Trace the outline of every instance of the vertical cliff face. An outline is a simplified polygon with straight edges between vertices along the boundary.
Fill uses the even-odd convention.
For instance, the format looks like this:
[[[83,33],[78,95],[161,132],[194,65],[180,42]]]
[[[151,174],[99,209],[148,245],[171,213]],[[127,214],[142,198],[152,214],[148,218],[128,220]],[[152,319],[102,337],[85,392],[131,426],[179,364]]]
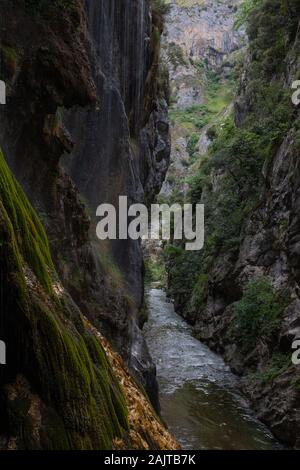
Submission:
[[[298,220],[298,197],[299,111],[291,102],[291,84],[299,75],[299,1],[266,0],[257,4],[248,19],[249,44],[240,77],[233,113],[228,112],[215,122],[208,121],[205,131],[210,138],[209,145],[203,153],[195,151],[196,163],[193,167],[194,173],[188,182],[187,194],[190,201],[204,203],[206,208],[206,239],[204,250],[196,256],[187,254],[178,246],[169,251],[169,293],[174,297],[177,308],[192,323],[199,338],[223,355],[235,372],[243,375],[244,389],[249,396],[260,418],[268,424],[277,437],[292,445],[299,446],[299,368],[292,364],[292,343],[299,335]]]
[[[113,203],[117,208],[119,195],[127,195],[129,202],[149,202],[160,189],[169,160],[169,134],[166,99],[163,80],[159,78],[159,58],[162,18],[151,6],[149,1],[72,2],[63,8],[64,16],[55,22],[58,5],[42,2],[17,2],[17,20],[13,18],[14,13],[9,6],[6,12],[7,25],[4,31],[1,53],[8,90],[8,106],[2,114],[1,143],[9,164],[44,222],[49,238],[55,264],[64,285],[89,318],[101,328],[136,372],[143,385],[155,394],[155,371],[138,326],[138,312],[143,300],[143,265],[139,242],[125,241],[100,244],[95,235],[95,209],[101,203]],[[27,30],[17,35],[18,21],[24,21]],[[59,163],[64,152],[63,168]],[[30,38],[32,34],[37,38],[33,43]]]
[[[18,355],[12,377],[5,379],[5,383],[14,383],[11,393],[6,390],[2,408],[6,408],[8,399],[24,392],[31,396],[31,392],[53,408],[63,422],[61,428],[70,447],[109,447],[115,437],[123,438],[128,426],[125,409],[115,421],[107,417],[92,416],[97,405],[91,400],[84,412],[89,422],[80,439],[72,427],[66,430],[64,423],[70,418],[62,415],[62,408],[74,391],[82,373],[88,386],[98,390],[102,385],[98,372],[94,372],[90,362],[108,372],[106,388],[115,388],[115,377],[110,384],[111,372],[105,360],[99,364],[101,354],[88,339],[84,347],[81,338],[85,336],[81,312],[109,338],[125,359],[157,406],[157,393],[154,367],[138,327],[138,312],[143,296],[141,251],[138,243],[128,242],[101,245],[95,238],[95,207],[104,202],[117,203],[118,195],[127,195],[130,201],[149,201],[160,188],[169,157],[169,138],[166,101],[162,81],[159,77],[159,40],[162,29],[162,18],[147,1],[89,1],[73,0],[69,2],[38,0],[1,1],[1,14],[6,18],[1,34],[1,77],[7,82],[7,106],[1,108],[0,145],[7,161],[45,226],[55,267],[61,280],[52,299],[45,293],[40,301],[49,309],[49,325],[54,324],[55,338],[49,338],[49,356],[44,358],[48,365],[36,380],[32,380],[29,363],[44,359],[35,356],[43,352],[43,326],[30,325],[37,318],[27,317],[29,309],[38,301],[40,287],[34,276],[39,275],[24,254],[29,271],[25,276],[26,298],[22,304],[20,316],[25,318],[31,332],[27,340],[34,338],[26,364],[18,364]],[[77,374],[72,392],[62,383],[63,400],[58,407],[57,397],[44,393],[47,384],[42,375],[57,365],[61,358],[50,354],[56,348],[56,336],[64,337],[59,344],[71,352],[63,364],[71,378]],[[10,261],[5,258],[5,276],[12,270],[11,287],[17,290]],[[14,237],[22,239],[22,230],[17,226],[8,243],[14,246]],[[50,442],[34,442],[35,447],[58,446],[48,435]],[[61,296],[68,305],[56,312],[55,306]],[[104,398],[114,403],[111,413],[120,412],[114,396]],[[100,423],[107,425],[107,438],[98,434]],[[6,433],[16,410],[12,410],[2,431]],[[24,448],[34,446],[22,436],[19,441]],[[63,159],[69,176],[59,163],[63,154],[71,154]],[[153,434],[148,445],[159,446]],[[83,367],[79,372],[74,355]],[[50,288],[55,281],[48,280],[45,287]],[[21,341],[19,355],[26,345]],[[63,326],[65,316],[71,324]],[[120,394],[120,409],[125,404]],[[22,419],[32,415],[26,410]],[[3,293],[11,289],[5,283]],[[14,429],[11,436],[20,434]],[[16,380],[19,371],[22,377]]]
[[[159,45],[160,25],[156,24],[149,9],[149,2],[114,2],[87,2],[90,35],[93,49],[94,73],[99,99],[99,108],[95,111],[71,112],[68,122],[68,128],[77,144],[70,157],[65,158],[66,167],[88,204],[93,215],[98,205],[103,202],[111,203],[118,207],[118,195],[127,195],[130,203],[143,201],[146,197],[150,200],[162,181],[167,167],[169,153],[167,112],[164,97],[155,77],[159,59]],[[128,287],[139,305],[142,298],[142,270],[138,244],[130,241],[119,241],[110,244],[113,256],[128,280]],[[156,179],[158,183],[152,182],[151,178]],[[132,24],[132,17],[137,20]]]
[[[118,240],[101,243],[95,239],[96,209],[100,203],[111,203],[118,209],[118,197],[126,194],[129,203],[151,201],[160,188],[169,162],[169,131],[166,98],[162,83],[158,81],[159,71],[160,37],[162,30],[162,18],[153,11],[147,1],[113,1],[109,2],[87,2],[88,32],[91,43],[91,58],[99,103],[96,110],[71,110],[67,116],[66,125],[76,145],[70,156],[64,157],[64,165],[85,201],[92,219],[90,235],[93,242],[93,252],[100,266],[106,256],[106,263],[113,263],[117,271],[119,285],[115,286],[123,291],[129,305],[120,307],[115,315],[107,314],[96,291],[87,301],[86,291],[82,291],[76,299],[88,309],[135,369],[145,371],[148,377],[144,385],[151,387],[153,367],[138,326],[138,312],[143,300],[143,260],[139,242],[130,240]]]

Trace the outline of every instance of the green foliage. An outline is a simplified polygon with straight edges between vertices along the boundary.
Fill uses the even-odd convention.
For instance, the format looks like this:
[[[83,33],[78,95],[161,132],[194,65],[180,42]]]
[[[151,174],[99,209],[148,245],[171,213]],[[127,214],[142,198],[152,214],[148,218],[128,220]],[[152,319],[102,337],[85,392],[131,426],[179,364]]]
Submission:
[[[207,94],[212,97],[215,97],[219,90],[221,85],[219,75],[214,71],[209,69],[206,71],[207,87]]]
[[[279,376],[283,373],[288,370],[291,365],[291,357],[289,353],[275,352],[272,357],[270,363],[267,364],[264,370],[253,374],[253,378],[258,380],[265,384],[271,383]]]
[[[154,282],[156,283],[160,283],[161,286],[165,285],[166,279],[166,272],[165,265],[163,261],[164,260],[158,260],[154,261],[150,259],[146,259],[145,262],[145,281],[146,285],[149,285]]]
[[[51,290],[51,281],[49,272],[54,269],[50,253],[48,241],[43,227],[36,214],[19,185],[11,173],[7,165],[2,152],[0,151],[0,197],[12,224],[16,237],[16,241],[21,254],[24,259],[28,264],[44,287],[50,292]]]
[[[293,378],[292,383],[296,391],[300,391],[300,375],[298,374]]]
[[[201,70],[201,74],[204,73],[202,80],[204,80],[205,88],[205,103],[191,105],[184,109],[171,109],[169,114],[173,124],[179,124],[186,132],[187,136],[190,136],[208,125],[220,125],[222,114],[228,105],[231,103],[233,95],[232,91],[233,87],[232,81],[222,81],[219,75],[204,65]]]
[[[169,12],[170,6],[166,1],[167,0],[151,0],[152,6],[155,11],[162,16],[167,14]]]
[[[180,310],[180,305],[186,307],[191,298],[191,292],[199,277],[199,272],[201,272],[201,261],[200,256],[196,256],[195,253],[185,251],[183,246],[166,245],[164,249],[164,254],[168,275],[168,282],[169,292],[172,297],[176,297],[178,306]]]
[[[216,126],[214,125],[208,129],[206,133],[208,138],[212,141],[213,140],[217,137],[217,133]]]
[[[187,151],[190,157],[192,158],[196,151],[198,142],[199,140],[199,135],[196,133],[192,133],[187,143]]]
[[[211,163],[210,159],[206,157],[202,161],[197,171],[194,172],[191,177],[187,180],[189,188],[189,192],[188,196],[190,200],[193,204],[199,203],[201,200],[202,192],[205,186],[209,184],[209,180],[211,169]]]
[[[254,135],[243,131],[237,133],[231,116],[223,126],[223,130],[217,137],[211,148],[209,156],[203,159],[198,167],[187,181],[189,186],[188,200],[194,204],[200,203],[204,189],[211,191],[211,174],[220,171],[226,175],[222,179],[222,191],[210,192],[205,206],[206,216],[206,239],[204,247],[197,261],[184,251],[178,258],[169,254],[170,262],[167,267],[172,270],[171,282],[178,290],[186,289],[186,298],[192,298],[192,301],[188,300],[190,309],[199,310],[203,307],[205,288],[202,292],[204,278],[208,282],[207,274],[211,268],[215,258],[222,252],[228,252],[235,249],[239,246],[241,229],[245,214],[248,210],[255,193],[252,186],[252,181],[259,177],[262,163],[258,163],[256,159],[256,148],[257,142]],[[251,197],[246,199],[240,196],[247,189],[251,190]],[[190,148],[193,149],[193,139],[190,143]],[[231,175],[236,173],[236,179]],[[176,274],[174,268],[179,269]],[[238,151],[239,159],[236,157]],[[248,170],[251,176],[249,179]]]
[[[239,7],[234,26],[236,30],[237,29],[238,29],[246,23],[248,22],[251,12],[257,7],[262,4],[263,0],[244,0]]]
[[[168,45],[166,53],[167,53],[167,57],[169,62],[175,67],[186,65],[186,61],[182,48],[177,44],[171,41]]]
[[[263,277],[248,284],[244,292],[242,299],[235,305],[236,319],[236,325],[239,336],[239,340],[242,350],[247,351],[251,350],[261,339],[268,340],[277,331],[280,324],[280,316],[287,303],[287,299],[279,293],[276,293],[270,282],[267,278]]]
[[[250,45],[253,58],[252,74],[254,74],[258,77],[272,78],[275,73],[283,72],[285,67],[284,59],[289,50],[296,36],[300,11],[300,5],[298,0],[264,0],[260,8],[255,8],[250,15],[249,18],[247,31],[251,42]]]
[[[212,112],[206,105],[193,105],[184,109],[180,109],[170,110],[170,118],[173,123],[177,122],[188,129],[195,130],[199,130],[209,123]]]
[[[204,159],[189,180],[189,196],[192,203],[200,202],[204,187],[210,189],[211,175],[222,174],[222,182],[219,191],[212,193],[206,205],[207,233],[207,239],[216,253],[238,245],[243,222],[258,201],[261,185],[263,181],[262,170],[264,166],[270,164],[287,131],[292,125],[295,114],[289,95],[282,88],[278,81],[267,85],[262,80],[255,80],[250,84],[249,93],[257,98],[242,127],[236,127],[230,115],[222,126],[222,130],[217,134],[210,148],[208,158]],[[210,223],[210,215],[214,216]]]
[[[201,311],[201,310],[205,305],[206,295],[207,297],[208,282],[209,278],[207,274],[200,274],[197,280],[192,293],[191,304],[192,309],[196,311]]]

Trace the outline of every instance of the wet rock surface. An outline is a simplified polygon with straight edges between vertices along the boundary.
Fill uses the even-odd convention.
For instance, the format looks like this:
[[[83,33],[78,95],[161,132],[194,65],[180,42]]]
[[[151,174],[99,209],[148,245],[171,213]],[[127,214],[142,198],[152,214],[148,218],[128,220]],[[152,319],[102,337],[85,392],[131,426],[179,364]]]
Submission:
[[[65,9],[58,20],[56,4],[32,5],[25,1],[1,2],[1,9],[6,19],[1,38],[5,47],[0,49],[8,88],[7,105],[1,112],[0,142],[10,166],[42,220],[47,231],[56,268],[65,287],[82,310],[105,334],[126,360],[157,406],[157,389],[154,366],[138,326],[139,309],[143,299],[143,266],[141,249],[138,242],[126,241],[101,245],[95,236],[95,209],[102,203],[117,204],[119,195],[127,195],[129,203],[151,201],[160,188],[168,165],[170,143],[165,90],[158,82],[159,39],[162,29],[162,18],[151,10],[149,1],[124,1],[97,2],[74,0],[71,10]],[[25,24],[22,33],[18,32],[19,24]]]
[[[95,110],[71,110],[66,118],[66,124],[76,145],[70,155],[64,157],[64,166],[76,184],[88,207],[92,220],[91,231],[96,229],[96,208],[103,203],[112,203],[118,210],[118,198],[122,195],[128,196],[128,204],[145,202],[149,204],[160,190],[169,163],[170,143],[167,102],[163,87],[158,84],[159,43],[156,38],[161,34],[161,19],[151,14],[149,2],[115,1],[109,2],[86,2],[89,36],[92,46],[93,75],[99,99],[99,108]],[[103,301],[94,306],[93,295],[91,299],[93,320],[100,322],[102,328],[131,366],[157,405],[155,378],[155,369],[138,326],[138,311],[143,301],[143,263],[140,242],[128,239],[109,242],[105,246],[97,241],[93,241],[94,250],[105,250],[123,280],[110,295],[111,299],[119,299],[119,286],[123,291],[123,299],[114,308],[115,314],[103,314]],[[100,290],[105,303],[107,296],[105,290]],[[133,25],[132,18],[137,18]]]

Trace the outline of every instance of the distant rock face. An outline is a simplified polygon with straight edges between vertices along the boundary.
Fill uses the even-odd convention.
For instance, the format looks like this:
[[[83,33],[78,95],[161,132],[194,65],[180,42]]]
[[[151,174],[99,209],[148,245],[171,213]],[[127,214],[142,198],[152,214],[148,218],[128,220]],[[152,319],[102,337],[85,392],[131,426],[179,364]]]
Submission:
[[[221,80],[226,80],[228,74],[230,74],[235,64],[235,55],[247,42],[244,29],[234,30],[235,15],[241,0],[237,0],[233,2],[208,0],[204,1],[184,1],[170,0],[170,8],[165,20],[165,31],[163,37],[163,57],[169,73],[171,100],[171,111],[188,112],[189,108],[198,107],[206,104],[207,98],[206,94],[209,80],[208,75],[218,73]],[[206,125],[201,129],[182,124],[176,115],[171,120],[171,131],[172,139],[171,160],[166,179],[161,189],[160,196],[170,198],[175,190],[184,195],[188,187],[183,181],[188,172],[190,157],[188,150],[188,146],[191,136],[195,139],[195,135],[198,135],[198,142],[194,147],[200,157],[205,155],[211,142]]]
[[[167,34],[171,40],[180,44],[187,55],[195,59],[208,60],[211,65],[215,65],[220,64],[224,57],[235,49],[239,47],[239,39],[240,33],[233,31],[234,15],[241,1],[237,0],[229,2],[224,0],[222,1],[206,0],[202,1],[186,2],[186,7],[184,2],[173,0],[171,3],[171,7],[167,23]]]
[[[232,2],[224,1],[216,2],[212,0],[184,2],[172,0],[169,14],[167,15],[165,39],[168,44],[169,53],[170,79],[174,94],[177,101],[177,106],[182,108],[199,103],[203,103],[203,82],[196,72],[200,73],[198,67],[205,63],[215,70],[231,53],[240,48],[245,37],[243,31],[233,31],[235,11],[242,0],[236,0]]]

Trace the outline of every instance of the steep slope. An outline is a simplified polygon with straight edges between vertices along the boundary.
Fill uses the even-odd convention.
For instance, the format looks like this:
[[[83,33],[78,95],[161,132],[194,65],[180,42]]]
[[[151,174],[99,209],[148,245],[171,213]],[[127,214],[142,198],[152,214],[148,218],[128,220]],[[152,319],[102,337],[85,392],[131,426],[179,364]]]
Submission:
[[[73,0],[69,2],[38,0],[1,1],[0,9],[5,21],[1,34],[1,53],[2,75],[7,84],[7,105],[0,110],[1,116],[0,142],[10,167],[44,223],[49,240],[54,263],[63,284],[77,304],[114,344],[145,387],[158,408],[154,367],[138,326],[139,312],[143,299],[143,264],[139,243],[125,241],[101,244],[95,238],[95,207],[104,202],[117,203],[119,195],[128,195],[129,202],[150,200],[160,188],[169,160],[169,131],[163,79],[159,76],[160,35],[162,30],[162,18],[160,13],[151,7],[150,1],[141,2],[116,0],[107,2]],[[59,165],[63,153],[72,155],[64,156],[64,166],[69,174]]]
[[[1,413],[0,436],[0,448],[5,449],[112,449],[115,442],[124,441],[123,448],[178,448],[176,444],[160,423],[147,399],[130,376],[122,362],[111,350],[98,331],[88,323],[61,284],[54,269],[45,232],[22,190],[10,172],[1,152],[0,155],[0,231],[1,293],[1,336],[8,346],[7,366],[1,368],[0,409]],[[102,342],[111,358],[107,359]],[[143,409],[136,407],[139,402],[144,403]],[[132,395],[136,398],[132,412]],[[122,380],[122,388],[117,380]],[[128,414],[127,405],[131,408]]]
[[[55,274],[45,233],[29,203],[10,172],[1,153],[1,172],[0,176],[1,206],[1,333],[8,346],[7,367],[1,370],[1,420],[2,444],[12,447],[23,448],[39,447],[46,448],[108,448],[116,435],[120,436],[122,427],[128,429],[125,402],[117,382],[111,375],[103,350],[85,330],[79,312],[60,284]]]
[[[299,1],[265,0],[256,2],[248,20],[248,34],[250,42],[235,103],[233,115],[229,115],[220,128],[214,129],[213,140],[207,154],[194,168],[194,175],[189,181],[188,199],[194,202],[203,202],[206,207],[206,241],[204,251],[197,256],[187,254],[178,246],[168,248],[169,294],[175,299],[177,309],[194,325],[197,336],[224,356],[235,372],[243,375],[244,389],[252,401],[259,417],[268,424],[276,436],[291,445],[299,446],[300,420],[299,368],[292,364],[292,343],[300,334],[299,311],[298,240],[299,235],[298,206],[299,179],[298,174],[299,138],[299,111],[291,102],[291,84],[299,75],[299,15]]]

